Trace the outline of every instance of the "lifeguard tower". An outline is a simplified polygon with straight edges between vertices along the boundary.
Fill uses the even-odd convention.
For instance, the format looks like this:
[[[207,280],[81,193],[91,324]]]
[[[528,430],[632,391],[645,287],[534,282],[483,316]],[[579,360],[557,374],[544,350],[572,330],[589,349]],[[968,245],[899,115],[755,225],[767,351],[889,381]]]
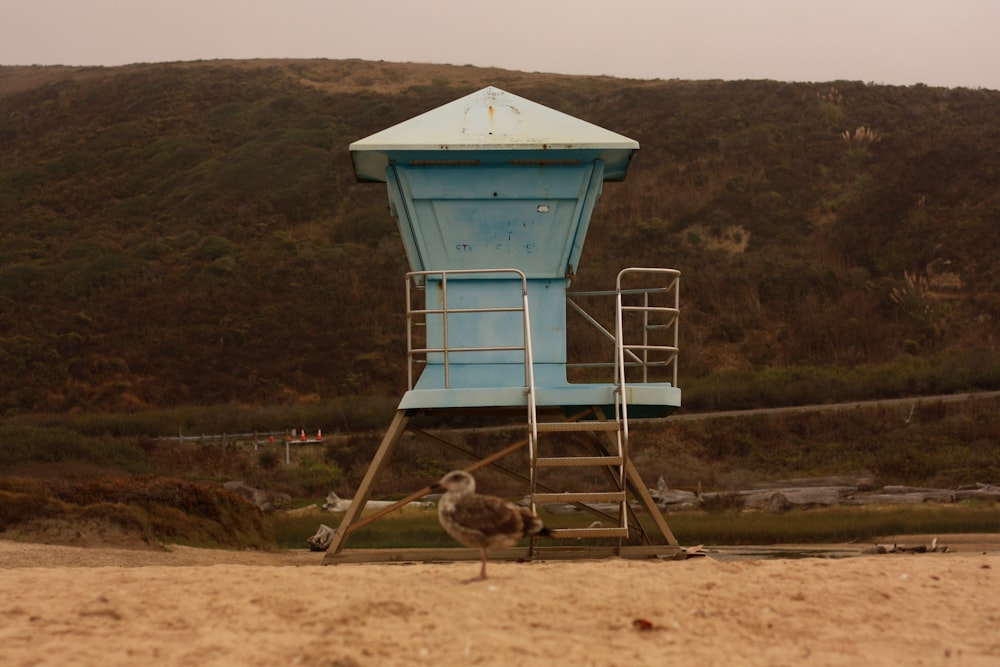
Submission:
[[[624,269],[611,290],[574,294],[567,292],[578,269],[589,222],[605,181],[622,181],[638,142],[494,87],[486,88],[350,144],[357,179],[386,183],[391,214],[396,218],[411,269],[405,279],[409,387],[324,558],[324,563],[421,559],[477,559],[478,551],[455,548],[403,550],[343,549],[353,530],[427,493],[427,488],[364,520],[360,514],[378,477],[406,431],[473,458],[469,471],[492,465],[525,483],[533,509],[541,505],[577,506],[595,516],[589,527],[562,527],[546,519],[555,539],[494,553],[492,558],[568,557],[610,555],[637,557],[678,555],[679,546],[629,457],[629,418],[664,418],[680,406],[681,394],[676,383],[679,272],[668,269]],[[411,419],[423,414],[444,417],[472,412],[486,419],[499,414],[524,416],[524,436],[486,457],[474,455],[448,439],[411,426]],[[567,313],[578,313],[583,326],[594,325],[607,344],[607,356],[575,366],[608,375],[604,381],[578,383],[567,380]],[[571,432],[584,441],[582,454],[546,444],[549,433]],[[573,471],[591,480],[598,478],[605,488],[554,488],[546,478],[575,479]],[[608,299],[612,322],[600,321],[579,304],[585,299]],[[498,464],[502,459],[527,450],[526,475]],[[652,517],[643,527],[638,513]]]

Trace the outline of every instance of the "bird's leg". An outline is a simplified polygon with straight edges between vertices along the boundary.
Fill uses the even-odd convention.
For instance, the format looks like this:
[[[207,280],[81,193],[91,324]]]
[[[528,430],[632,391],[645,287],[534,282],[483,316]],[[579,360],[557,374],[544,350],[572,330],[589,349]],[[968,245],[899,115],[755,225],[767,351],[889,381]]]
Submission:
[[[481,547],[481,568],[479,576],[463,581],[467,584],[478,581],[482,581],[487,579],[486,571],[487,551],[485,547]]]

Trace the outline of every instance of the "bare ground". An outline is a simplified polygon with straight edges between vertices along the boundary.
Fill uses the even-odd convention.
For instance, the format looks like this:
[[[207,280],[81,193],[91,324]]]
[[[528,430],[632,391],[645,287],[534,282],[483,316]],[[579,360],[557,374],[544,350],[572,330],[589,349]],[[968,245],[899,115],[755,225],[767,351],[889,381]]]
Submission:
[[[257,553],[170,547],[164,550],[56,546],[0,540],[0,665],[109,665],[142,664],[359,666],[364,665],[657,665],[675,662],[714,665],[994,665],[1000,663],[1000,553],[997,535],[955,536],[939,540],[952,547],[947,553],[859,556],[862,545],[829,545],[825,556],[839,549],[857,557],[772,558],[718,548],[707,557],[680,561],[581,560],[491,563],[487,582],[465,583],[479,568],[471,562],[319,566],[323,555],[304,551]],[[900,543],[919,543],[924,536],[907,536]],[[788,544],[788,554],[802,549]]]

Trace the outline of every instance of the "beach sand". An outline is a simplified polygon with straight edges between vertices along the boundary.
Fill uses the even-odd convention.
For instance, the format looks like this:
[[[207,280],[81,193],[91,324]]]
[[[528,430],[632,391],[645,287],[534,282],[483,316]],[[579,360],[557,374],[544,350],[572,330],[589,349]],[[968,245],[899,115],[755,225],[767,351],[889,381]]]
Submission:
[[[323,554],[298,551],[255,553],[172,547],[168,551],[58,546],[0,540],[0,666],[39,665],[320,665],[331,667],[414,665],[734,665],[1000,665],[1000,550],[995,536],[943,536],[949,553],[862,555],[839,558],[756,558],[722,550],[684,561],[606,560],[490,562],[488,581],[465,583],[479,572],[477,562],[320,565]],[[860,554],[859,544],[838,552]]]

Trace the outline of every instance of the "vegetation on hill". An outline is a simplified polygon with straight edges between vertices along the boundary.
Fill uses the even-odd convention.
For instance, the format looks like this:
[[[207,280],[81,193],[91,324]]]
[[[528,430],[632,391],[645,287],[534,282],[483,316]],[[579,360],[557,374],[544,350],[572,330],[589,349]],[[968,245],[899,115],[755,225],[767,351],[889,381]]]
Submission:
[[[666,266],[682,270],[681,384],[686,410],[747,408],[1000,388],[1000,91],[866,85],[860,82],[640,81],[384,62],[285,60],[181,63],[102,68],[0,66],[0,533],[47,534],[66,522],[100,532],[120,529],[150,544],[173,542],[268,548],[274,532],[258,510],[220,487],[231,478],[303,499],[356,488],[404,385],[403,250],[381,186],[354,183],[349,143],[490,84],[637,139],[642,144],[624,183],[608,183],[595,212],[575,289],[608,289],[625,266]],[[763,416],[642,426],[632,457],[648,482],[662,474],[672,487],[732,488],[764,478],[864,471],[887,483],[955,485],[996,479],[999,470],[996,398],[962,405],[807,415]],[[153,436],[263,431],[307,425],[354,433],[286,466],[273,451],[168,443]],[[404,494],[463,461],[403,444],[399,465],[379,482],[376,494]],[[604,343],[584,327],[568,338],[573,360],[595,360]],[[492,451],[500,434],[466,433],[470,451]],[[521,493],[498,475],[483,470],[484,485],[496,493]]]
[[[273,529],[258,508],[239,496],[219,487],[160,477],[112,477],[99,480],[67,480],[0,478],[0,536],[54,543],[88,544],[92,543],[161,548],[168,543],[207,547],[253,548],[264,549],[275,547]]]
[[[681,382],[689,408],[723,408],[848,397],[999,387],[1000,257],[1000,91],[762,81],[638,81],[356,61],[249,61],[146,65],[111,68],[0,67],[0,413],[130,410],[235,402],[264,405],[366,393],[397,397],[405,381],[402,306],[405,257],[380,186],[354,183],[347,144],[490,83],[634,138],[642,144],[625,183],[608,185],[595,213],[578,280],[579,289],[607,288],[621,266],[670,266],[683,271]],[[585,358],[592,340],[581,335],[570,352]]]

